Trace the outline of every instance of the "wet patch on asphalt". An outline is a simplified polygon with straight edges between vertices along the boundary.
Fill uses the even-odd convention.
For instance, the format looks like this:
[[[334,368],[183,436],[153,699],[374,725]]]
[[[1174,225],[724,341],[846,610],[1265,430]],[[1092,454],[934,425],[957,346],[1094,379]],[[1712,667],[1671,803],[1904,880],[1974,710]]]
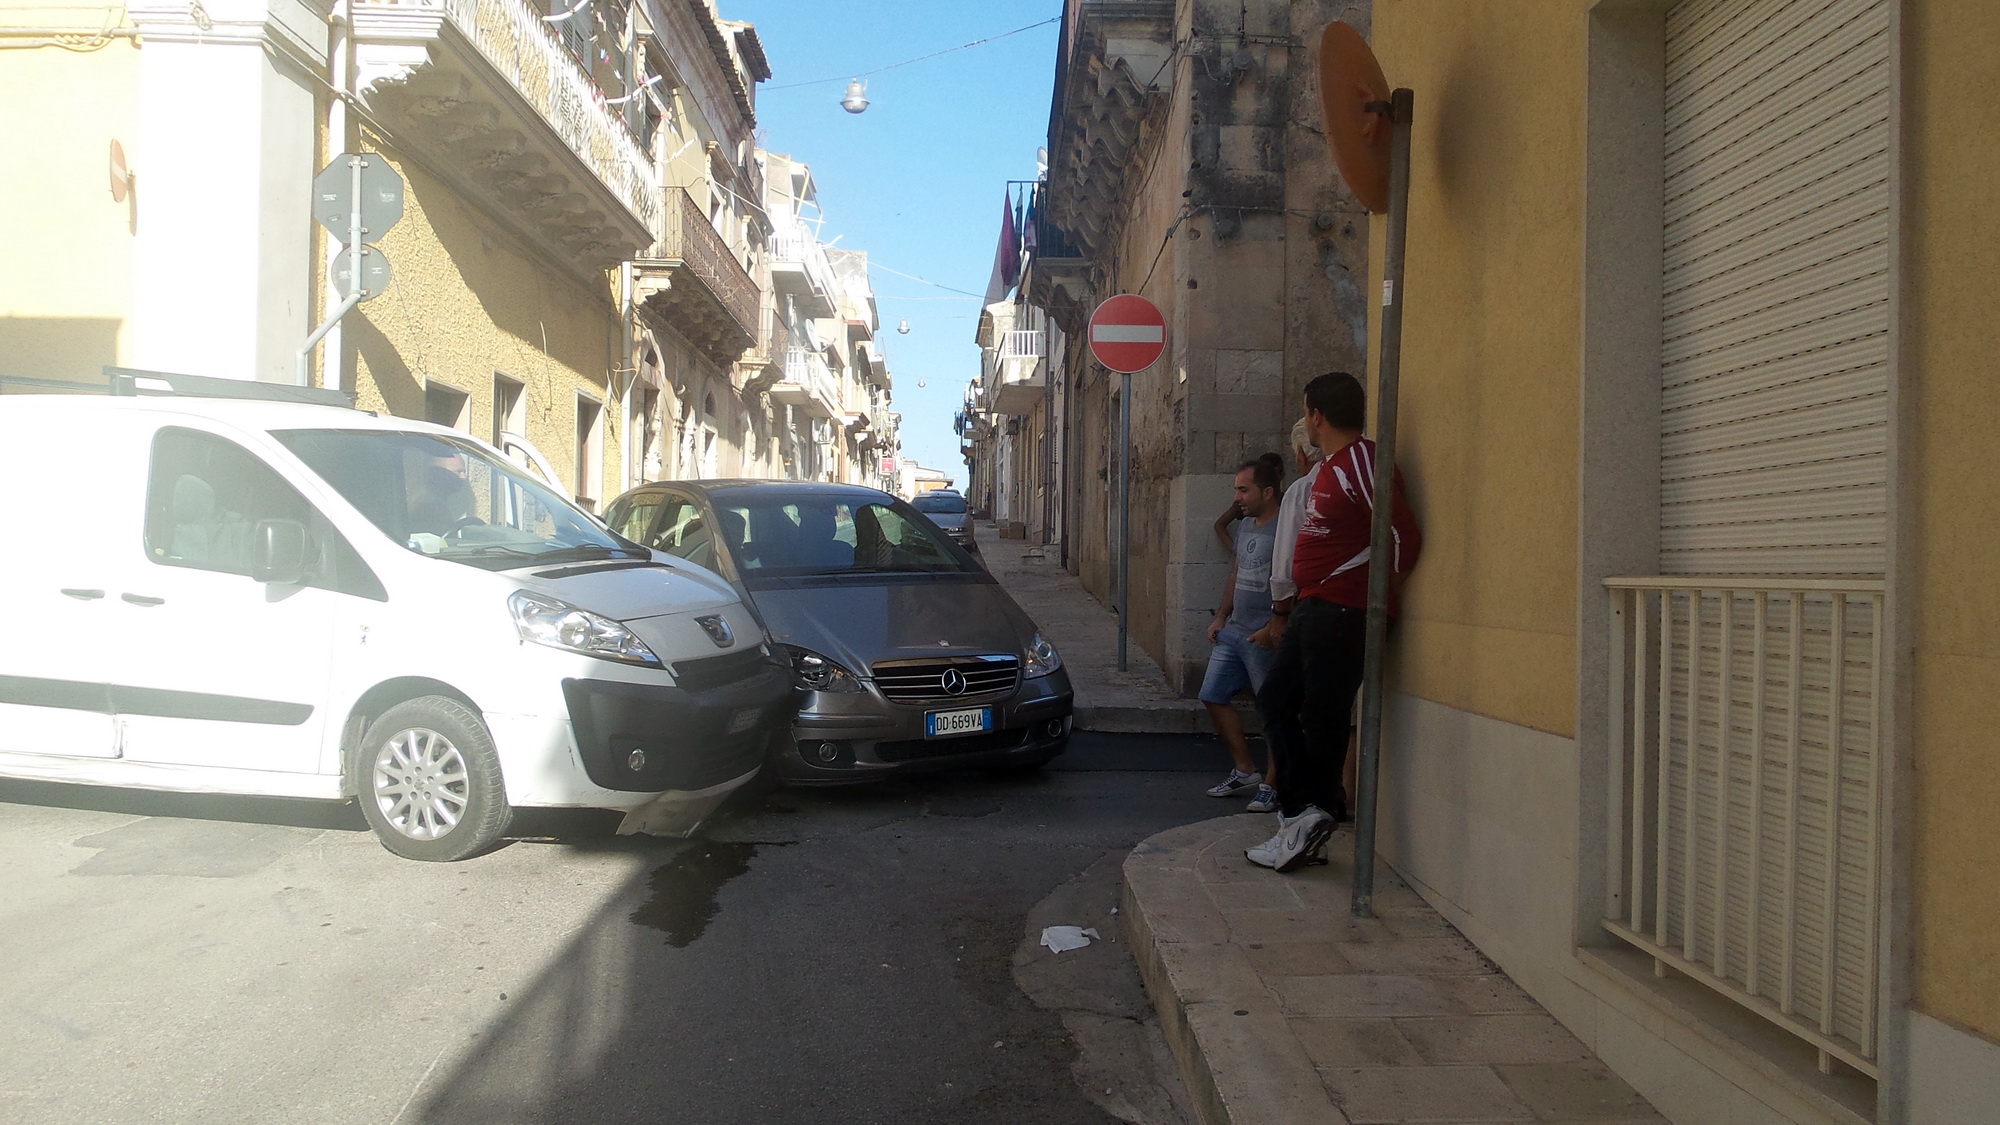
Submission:
[[[684,948],[700,938],[718,911],[717,895],[723,885],[747,872],[760,846],[788,846],[784,843],[741,843],[706,840],[698,842],[652,873],[647,882],[652,895],[629,916],[632,923],[663,932],[671,948]]]

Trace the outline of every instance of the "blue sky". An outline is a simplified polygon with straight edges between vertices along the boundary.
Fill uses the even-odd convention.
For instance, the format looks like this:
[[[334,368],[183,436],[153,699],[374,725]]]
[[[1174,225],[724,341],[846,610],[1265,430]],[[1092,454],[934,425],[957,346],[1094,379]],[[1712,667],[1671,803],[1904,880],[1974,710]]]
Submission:
[[[896,275],[889,268],[968,292],[982,292],[991,272],[1006,180],[1034,178],[1036,149],[1045,143],[1058,35],[1056,24],[865,78],[870,109],[854,116],[839,108],[848,76],[1059,16],[1062,0],[719,0],[722,18],[755,22],[775,74],[758,92],[757,109],[764,147],[812,165],[827,221],[822,238],[870,254],[897,410],[903,414],[903,455],[949,473],[961,488],[967,476],[950,423],[979,364],[974,337],[979,301]],[[790,89],[778,88],[825,77],[836,81]],[[903,318],[912,325],[909,336],[894,331]]]

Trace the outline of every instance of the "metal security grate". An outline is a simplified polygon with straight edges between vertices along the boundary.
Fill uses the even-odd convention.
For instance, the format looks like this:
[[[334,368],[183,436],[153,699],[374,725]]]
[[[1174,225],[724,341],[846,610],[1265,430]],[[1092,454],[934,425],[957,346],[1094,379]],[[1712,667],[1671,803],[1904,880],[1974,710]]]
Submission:
[[[878,689],[891,701],[905,703],[933,703],[975,699],[1013,691],[1019,681],[1019,659],[1011,656],[974,656],[942,659],[885,662],[874,665],[873,674]]]
[[[1882,661],[1883,583],[1865,582],[1651,578],[1609,578],[1611,650],[1609,890],[1614,907],[1607,930],[1872,1077],[1877,1074],[1883,794]]]

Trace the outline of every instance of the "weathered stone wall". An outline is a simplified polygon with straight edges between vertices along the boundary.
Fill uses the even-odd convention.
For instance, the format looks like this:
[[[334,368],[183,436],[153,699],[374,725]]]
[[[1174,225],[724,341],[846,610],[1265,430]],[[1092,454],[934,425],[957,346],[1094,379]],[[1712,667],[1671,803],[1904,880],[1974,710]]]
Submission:
[[[1365,368],[1366,219],[1338,180],[1319,126],[1316,55],[1320,30],[1336,16],[1367,30],[1365,3],[1199,0],[1179,10],[1171,87],[1119,193],[1116,245],[1094,262],[1092,304],[1115,293],[1140,293],[1159,305],[1169,324],[1169,352],[1159,364],[1132,377],[1131,633],[1184,693],[1197,689],[1209,651],[1204,629],[1227,580],[1230,559],[1209,528],[1228,501],[1236,465],[1265,451],[1283,452],[1304,383],[1324,370]],[[1078,362],[1072,413],[1070,503],[1071,564],[1092,590],[1108,600],[1115,594],[1119,377]]]

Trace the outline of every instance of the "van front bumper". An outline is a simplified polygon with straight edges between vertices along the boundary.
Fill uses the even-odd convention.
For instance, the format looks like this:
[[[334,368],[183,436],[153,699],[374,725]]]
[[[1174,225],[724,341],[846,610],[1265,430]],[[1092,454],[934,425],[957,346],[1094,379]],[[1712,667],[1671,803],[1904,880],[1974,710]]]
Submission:
[[[775,737],[783,734],[793,714],[793,701],[789,669],[774,658],[757,662],[742,678],[700,689],[599,679],[564,679],[562,686],[581,764],[592,783],[606,790],[653,793],[668,791],[698,792],[721,786],[758,769]]]

